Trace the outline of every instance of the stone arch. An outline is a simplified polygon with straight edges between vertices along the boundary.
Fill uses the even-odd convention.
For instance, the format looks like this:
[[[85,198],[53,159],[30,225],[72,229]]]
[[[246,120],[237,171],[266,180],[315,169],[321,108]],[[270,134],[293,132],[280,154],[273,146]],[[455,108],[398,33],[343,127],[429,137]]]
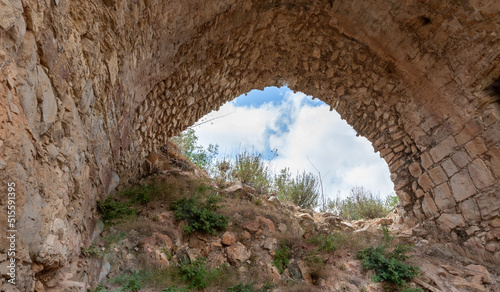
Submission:
[[[212,109],[250,89],[283,84],[319,98],[333,107],[362,135],[368,138],[389,164],[400,197],[404,203],[406,222],[413,224],[436,225],[461,244],[493,254],[496,261],[500,262],[499,234],[500,116],[498,81],[500,74],[500,4],[495,0],[429,1],[376,0],[372,1],[322,0],[206,0],[180,1],[145,0],[123,1],[111,0],[69,1],[9,0],[0,3],[0,66],[1,124],[2,154],[0,180],[14,180],[19,187],[19,232],[28,256],[18,278],[25,279],[20,289],[29,290],[35,273],[29,264],[32,260],[50,269],[64,265],[69,256],[79,254],[79,245],[91,235],[96,200],[104,196],[120,175],[123,179],[137,174],[138,164],[147,153]]]
[[[498,138],[492,136],[498,127],[498,99],[484,90],[487,80],[494,78],[491,71],[484,76],[485,80],[464,77],[457,62],[459,57],[453,55],[462,44],[456,40],[440,39],[440,35],[452,32],[451,19],[446,19],[444,14],[416,5],[418,13],[402,10],[395,14],[387,11],[377,11],[370,15],[365,14],[367,10],[354,7],[359,4],[290,1],[255,2],[249,7],[232,6],[195,30],[193,38],[179,47],[174,58],[178,64],[166,78],[159,78],[135,113],[132,149],[140,152],[142,157],[207,113],[237,96],[254,88],[286,84],[292,89],[317,97],[338,111],[345,120],[361,135],[366,136],[389,165],[396,191],[405,209],[405,220],[411,225],[422,223],[431,228],[435,225],[466,245],[478,246],[477,239],[471,236],[462,236],[473,228],[478,235],[482,232],[479,223],[486,220],[493,227],[499,209],[488,205],[498,200],[498,172],[495,154],[498,150]],[[492,68],[486,65],[482,68],[474,67],[478,72]],[[490,242],[486,241],[480,245],[484,249]]]

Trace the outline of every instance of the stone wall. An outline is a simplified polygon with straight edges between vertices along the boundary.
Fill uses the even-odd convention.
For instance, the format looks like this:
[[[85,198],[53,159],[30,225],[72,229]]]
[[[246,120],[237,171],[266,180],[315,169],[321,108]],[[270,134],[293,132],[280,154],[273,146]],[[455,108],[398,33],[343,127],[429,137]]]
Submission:
[[[126,182],[141,174],[143,160],[150,152],[212,110],[252,89],[284,84],[320,99],[339,112],[358,133],[368,138],[388,163],[397,193],[405,208],[405,221],[411,225],[421,224],[425,230],[440,230],[447,240],[480,253],[491,254],[491,259],[500,263],[500,97],[498,81],[500,74],[500,5],[495,1],[455,1],[451,4],[436,0],[423,1],[356,1],[296,0],[252,1],[248,0],[132,1],[0,0],[0,182],[16,182],[18,228],[21,238],[18,248],[20,291],[29,291],[36,287],[78,287],[96,278],[91,268],[99,263],[85,262],[78,258],[80,246],[91,239],[97,214],[95,202],[114,188],[119,181]],[[0,237],[0,267],[5,267],[7,239]],[[6,221],[6,210],[0,213],[0,220]],[[0,223],[1,233],[5,234],[5,226]],[[0,204],[6,209],[6,198]]]

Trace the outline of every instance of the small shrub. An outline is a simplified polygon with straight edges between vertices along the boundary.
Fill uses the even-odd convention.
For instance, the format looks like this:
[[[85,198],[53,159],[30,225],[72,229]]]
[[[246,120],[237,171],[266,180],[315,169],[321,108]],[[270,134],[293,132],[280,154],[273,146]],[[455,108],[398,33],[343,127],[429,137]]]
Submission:
[[[228,288],[227,291],[230,292],[255,292],[256,290],[253,283],[248,283],[246,284],[240,283],[236,285]]]
[[[210,270],[206,267],[206,258],[200,257],[194,261],[190,263],[182,264],[180,267],[180,271],[182,275],[184,280],[190,288],[201,290],[207,287],[212,283],[214,279],[221,275],[223,270],[226,269],[224,265],[214,269]]]
[[[197,144],[198,138],[195,133],[195,129],[189,128],[188,129],[180,133],[179,136],[172,138],[172,142],[176,145],[181,153],[192,162],[199,167],[203,169],[209,169],[214,159],[218,153],[218,145],[214,145],[210,144],[206,150],[201,146]]]
[[[129,188],[122,190],[118,194],[129,199],[132,204],[146,204],[152,201],[154,197],[159,196],[157,195],[161,194],[161,189],[159,185],[150,183],[145,183],[140,186],[133,186]]]
[[[190,292],[190,290],[186,287],[167,287],[160,291],[165,292]]]
[[[400,243],[391,249],[390,246],[392,239],[387,229],[384,232],[384,241],[376,247],[373,245],[358,252],[357,256],[362,262],[363,267],[366,269],[374,269],[376,274],[372,276],[372,280],[379,282],[383,281],[397,285],[401,287],[405,286],[407,280],[418,276],[419,268],[403,262],[408,259],[407,253],[412,249],[408,246]]]
[[[262,199],[257,197],[254,197],[252,200],[255,205],[257,206],[261,206],[263,203]]]
[[[105,246],[109,247],[111,245],[119,242],[124,239],[125,239],[126,235],[126,233],[124,232],[117,232],[112,234],[111,234],[104,238],[103,239]]]
[[[103,201],[98,201],[98,209],[103,215],[102,219],[105,223],[110,222],[116,219],[119,219],[125,216],[135,215],[136,213],[135,209],[132,208],[130,202],[120,202],[116,200],[116,199],[112,197],[108,197]]]
[[[99,283],[96,287],[95,289],[90,289],[92,288],[87,289],[87,292],[108,292],[108,291],[104,286],[102,283]]]
[[[401,292],[422,292],[424,291],[420,288],[404,287],[398,291]]]
[[[310,242],[317,245],[318,252],[323,252],[321,253],[329,252],[333,252],[341,248],[349,247],[355,240],[351,234],[346,232],[334,232],[327,235],[322,234],[311,238]]]
[[[167,248],[163,247],[159,249],[161,250],[160,251],[166,255],[168,260],[172,260],[173,256],[172,254]]]
[[[256,288],[253,283],[249,283],[245,284],[241,283],[238,284],[228,288],[227,291],[230,292],[268,292],[272,291],[275,286],[273,283],[269,282],[265,283],[260,289]]]
[[[184,231],[188,234],[198,231],[214,235],[219,231],[223,230],[228,224],[229,220],[228,218],[215,212],[220,208],[217,204],[222,200],[218,196],[210,195],[203,203],[196,197],[182,198],[172,203],[171,208],[174,212],[175,217],[179,220],[186,220],[188,224],[184,227]]]
[[[134,273],[130,274],[125,274],[121,275],[110,281],[111,282],[115,284],[122,285],[122,287],[120,291],[134,291],[132,292],[138,291],[142,288],[144,283],[147,276],[144,272],[135,271]]]
[[[265,162],[261,154],[252,153],[245,151],[237,155],[231,173],[231,178],[236,180],[240,180],[241,182],[249,185],[255,188],[258,193],[264,194],[268,193],[272,183],[272,177],[270,172],[269,167]]]
[[[104,253],[104,252],[101,247],[100,247],[93,242],[88,248],[82,247],[81,250],[82,255],[86,257],[99,256],[103,255]]]
[[[337,264],[339,265],[337,266],[339,270],[343,270],[342,271],[347,269],[346,265],[343,263],[339,263],[341,264]]]
[[[349,220],[370,219],[386,217],[393,208],[391,207],[394,202],[395,199],[391,199],[393,202],[388,205],[379,197],[362,187],[355,187],[351,189],[350,195],[347,198],[342,200],[338,198],[335,200],[330,200],[328,203],[328,209],[343,218]]]
[[[281,170],[279,175],[275,176],[274,189],[275,187],[279,199],[283,201],[290,201],[302,208],[312,209],[318,206],[319,192],[318,183],[315,175],[311,173],[306,173],[305,171],[301,174],[297,174],[295,178],[292,178],[288,168],[286,168]]]
[[[282,246],[278,249],[277,249],[274,256],[273,265],[277,267],[281,275],[284,271],[288,266],[290,259],[291,255],[291,251],[289,246],[288,241],[285,240],[281,245]]]

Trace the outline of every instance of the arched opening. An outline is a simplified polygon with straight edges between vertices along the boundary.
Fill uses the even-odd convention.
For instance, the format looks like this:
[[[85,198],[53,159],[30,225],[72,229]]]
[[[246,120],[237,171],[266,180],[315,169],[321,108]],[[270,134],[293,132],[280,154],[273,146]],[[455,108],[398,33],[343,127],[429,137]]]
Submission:
[[[419,223],[440,228],[456,237],[471,226],[477,226],[482,219],[496,217],[499,209],[483,209],[491,200],[497,200],[494,190],[498,185],[494,178],[493,169],[489,168],[480,157],[489,147],[499,143],[498,139],[487,138],[486,128],[478,118],[470,118],[464,105],[481,101],[459,97],[470,94],[458,85],[459,76],[452,72],[447,62],[434,60],[431,66],[425,65],[427,56],[415,50],[420,40],[408,40],[406,35],[396,35],[398,46],[391,47],[380,41],[375,41],[372,36],[382,32],[373,31],[373,25],[366,32],[354,31],[349,26],[365,27],[359,20],[346,19],[338,13],[343,7],[333,8],[323,3],[308,4],[261,3],[238,9],[231,8],[196,29],[193,38],[179,46],[168,74],[156,74],[153,79],[158,80],[137,109],[131,136],[133,156],[143,157],[166,140],[192,124],[205,114],[251,89],[287,85],[293,90],[317,97],[334,109],[361,135],[367,138],[388,164],[395,190],[405,208],[404,219],[411,227]],[[437,24],[431,17],[425,16],[428,21],[406,19],[407,24],[424,35]],[[466,144],[475,139],[478,144],[489,145],[480,153],[467,151]],[[401,46],[408,46],[406,52]],[[487,98],[483,91],[481,98]]]
[[[370,142],[363,137],[357,136],[354,130],[323,102],[299,92],[295,93],[285,86],[280,88],[267,86],[263,91],[253,90],[225,104],[217,111],[213,111],[195,123],[192,127],[200,145],[207,149],[210,144],[218,146],[218,159],[233,159],[237,154],[247,151],[258,153],[274,173],[279,173],[280,169],[288,168],[292,174],[307,172],[322,176],[323,189],[326,199],[345,198],[353,187],[362,186],[372,193],[383,198],[395,191],[387,164],[374,150]]]

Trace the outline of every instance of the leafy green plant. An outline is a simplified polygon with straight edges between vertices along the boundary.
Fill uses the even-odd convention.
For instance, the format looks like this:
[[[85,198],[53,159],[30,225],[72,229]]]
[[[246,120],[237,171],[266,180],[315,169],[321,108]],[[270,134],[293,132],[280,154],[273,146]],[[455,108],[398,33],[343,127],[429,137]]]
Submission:
[[[172,138],[172,142],[176,145],[181,153],[192,162],[199,167],[203,169],[209,169],[218,153],[218,145],[209,144],[209,148],[205,150],[202,146],[198,145],[198,137],[197,137],[194,129],[188,127],[188,129],[180,133],[179,136]]]
[[[132,292],[138,291],[143,288],[144,283],[145,284],[147,277],[146,273],[142,271],[136,271],[131,274],[123,274],[119,276],[118,276],[109,282],[120,285],[122,285],[120,292],[121,291],[134,291]]]
[[[354,240],[352,234],[345,232],[334,232],[327,235],[322,234],[312,237],[309,241],[317,246],[317,251],[323,253],[331,252],[335,251],[340,248],[344,248],[350,246]]]
[[[106,222],[110,222],[116,219],[123,218],[121,217],[127,216],[136,215],[136,210],[132,208],[131,203],[127,201],[125,202],[121,202],[110,196],[103,201],[98,201],[98,207],[99,211],[103,214],[102,220],[106,223]]]
[[[198,257],[196,260],[190,263],[182,264],[180,267],[180,271],[182,275],[184,280],[190,288],[201,290],[209,286],[213,280],[222,274],[222,271],[226,268],[225,264],[217,268],[210,270],[206,267],[206,258],[202,257]]]
[[[319,192],[317,177],[313,174],[304,172],[300,174],[297,174],[295,178],[292,178],[288,168],[286,168],[281,170],[279,175],[275,175],[274,188],[280,200],[293,202],[293,203],[302,208],[312,209],[318,206]]]
[[[146,183],[139,186],[133,186],[129,188],[123,190],[118,193],[120,195],[128,198],[132,204],[146,204],[150,202],[153,198],[161,193],[160,187],[156,184]]]
[[[226,290],[229,292],[268,292],[272,291],[275,286],[273,283],[269,282],[265,283],[260,289],[255,287],[253,283],[249,283],[243,284],[245,283],[240,283],[231,287],[230,287]]]
[[[159,249],[161,250],[160,251],[166,255],[168,260],[172,260],[173,256],[172,254],[167,248],[163,247]]]
[[[275,251],[274,259],[273,261],[273,265],[277,267],[280,273],[283,273],[286,268],[287,268],[292,254],[287,240],[286,240],[281,244],[280,248]]]
[[[87,292],[106,292],[110,291],[106,289],[102,283],[99,283],[96,287],[95,289],[90,289],[92,288],[87,289]]]
[[[172,203],[170,207],[174,212],[175,217],[179,220],[186,220],[188,224],[184,227],[184,231],[188,234],[198,231],[214,235],[219,231],[223,230],[228,224],[229,220],[228,218],[215,212],[221,207],[217,206],[221,199],[220,197],[211,194],[203,203],[198,197],[182,198]]]
[[[414,288],[406,286],[402,288],[398,291],[401,292],[422,292],[424,291],[420,288]]]
[[[253,283],[248,283],[246,284],[240,283],[238,284],[228,288],[227,291],[230,292],[255,292],[256,290]]]
[[[251,186],[255,188],[258,193],[268,193],[272,183],[272,178],[269,167],[263,159],[261,154],[253,153],[247,152],[249,151],[245,151],[237,155],[231,173],[231,177]]]
[[[86,257],[96,256],[100,256],[104,254],[104,252],[101,247],[100,247],[93,242],[88,248],[82,247],[81,250],[82,255]]]
[[[384,232],[384,241],[376,247],[373,245],[362,250],[358,251],[357,257],[362,261],[362,264],[365,269],[374,269],[376,274],[372,276],[372,280],[379,282],[383,281],[397,285],[401,287],[405,286],[407,280],[417,276],[420,268],[404,262],[410,257],[406,254],[412,249],[410,247],[404,244],[398,244],[393,248],[389,247],[393,239],[390,235],[387,228]]]
[[[172,287],[168,287],[161,290],[163,292],[190,292],[190,290],[186,287],[176,287],[170,286]]]

